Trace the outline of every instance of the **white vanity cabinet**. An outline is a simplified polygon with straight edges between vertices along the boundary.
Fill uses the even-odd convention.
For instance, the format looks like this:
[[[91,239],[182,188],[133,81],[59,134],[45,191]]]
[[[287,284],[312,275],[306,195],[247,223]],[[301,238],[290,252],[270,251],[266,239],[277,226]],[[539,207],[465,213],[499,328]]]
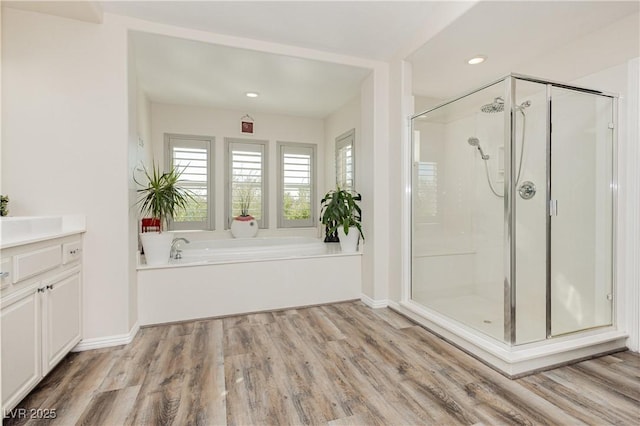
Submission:
[[[5,410],[13,408],[39,381],[42,377],[41,358],[41,323],[40,294],[33,288],[10,299],[2,301],[0,313],[1,334],[2,342],[1,346],[2,390],[2,405]]]
[[[79,266],[48,280],[43,281],[42,304],[42,331],[43,375],[48,373],[81,339],[81,272]]]
[[[78,234],[2,249],[2,287],[0,291],[1,361],[2,408],[6,411],[15,407],[36,385],[81,340],[82,254],[82,236]]]

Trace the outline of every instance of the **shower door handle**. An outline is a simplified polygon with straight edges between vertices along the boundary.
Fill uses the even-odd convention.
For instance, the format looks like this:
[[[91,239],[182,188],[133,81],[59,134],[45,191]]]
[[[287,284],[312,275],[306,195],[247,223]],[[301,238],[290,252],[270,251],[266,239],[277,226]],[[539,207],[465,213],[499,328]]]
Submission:
[[[556,200],[549,200],[549,215],[552,216],[557,216],[558,214],[558,201]]]

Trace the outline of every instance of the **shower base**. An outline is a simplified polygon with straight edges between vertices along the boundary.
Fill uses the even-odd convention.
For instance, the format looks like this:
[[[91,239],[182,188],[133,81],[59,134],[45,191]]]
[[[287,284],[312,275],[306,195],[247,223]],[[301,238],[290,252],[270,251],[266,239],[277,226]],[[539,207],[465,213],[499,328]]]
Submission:
[[[402,314],[510,378],[516,378],[570,363],[626,349],[627,334],[612,327],[605,327],[520,345],[510,346],[498,340],[502,338],[494,326],[483,322],[487,309],[475,309],[482,303],[488,303],[478,296],[471,295],[466,301],[465,314],[479,327],[472,327],[453,320],[435,310],[426,308],[419,304],[410,300],[406,302],[389,302],[389,307]],[[453,304],[453,300],[435,300],[444,307]],[[492,311],[497,312],[494,307]],[[480,327],[485,327],[482,331]]]
[[[416,297],[415,300],[430,309],[452,318],[501,342],[504,340],[504,313],[503,302],[492,299],[475,294],[466,294],[461,295],[423,299]],[[532,342],[545,339],[545,312],[537,312],[532,305],[519,306],[518,313],[518,323],[524,325],[516,330],[518,342]]]

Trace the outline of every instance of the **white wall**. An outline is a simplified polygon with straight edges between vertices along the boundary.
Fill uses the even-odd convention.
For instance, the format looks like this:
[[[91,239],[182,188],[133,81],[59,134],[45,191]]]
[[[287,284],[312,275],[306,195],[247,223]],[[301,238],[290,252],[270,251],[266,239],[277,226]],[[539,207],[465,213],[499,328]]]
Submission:
[[[618,129],[618,199],[616,248],[618,253],[616,269],[617,284],[615,306],[618,322],[630,333],[629,348],[637,352],[640,348],[640,269],[638,259],[640,255],[640,177],[639,169],[640,159],[639,137],[640,131],[640,108],[639,103],[640,95],[639,82],[640,58],[635,58],[618,65],[584,77],[573,83],[619,94]]]
[[[363,231],[365,238],[362,263],[363,270],[362,279],[363,294],[377,303],[386,302],[388,297],[389,239],[389,167],[388,154],[389,150],[388,127],[388,92],[389,78],[388,67],[380,67],[363,82],[361,93],[361,148],[356,162],[358,189],[362,196],[361,202]]]
[[[87,231],[84,243],[84,338],[123,334],[129,331],[128,292],[128,214],[127,123],[127,42],[125,29],[115,24],[96,25],[35,13],[4,8],[2,19],[2,123],[2,192],[11,196],[11,215],[86,214]]]
[[[130,179],[133,160],[133,143],[140,134],[144,135],[144,107],[127,99],[137,91],[135,81],[129,87],[127,34],[129,30],[144,31],[229,46],[349,65],[371,69],[374,73],[363,85],[361,102],[365,110],[361,115],[363,153],[358,161],[366,187],[363,191],[366,241],[363,272],[369,297],[386,299],[389,276],[389,167],[389,82],[388,65],[381,62],[262,41],[210,33],[107,14],[102,25],[5,8],[2,17],[2,87],[2,193],[10,194],[12,215],[59,214],[86,214],[88,230],[85,241],[84,337],[99,339],[128,333],[135,320],[135,283],[131,282],[136,255],[131,234],[135,216],[131,211],[132,189]],[[257,137],[261,137],[261,118],[255,113]],[[128,113],[136,105],[136,115]],[[300,140],[293,133],[289,140]],[[316,142],[323,144],[323,134]]]
[[[128,268],[129,286],[129,330],[134,329],[138,321],[138,314],[137,310],[138,302],[137,279],[137,255],[132,255],[137,254],[139,242],[138,237],[140,219],[139,210],[135,207],[137,200],[137,185],[133,177],[145,164],[149,164],[152,156],[151,131],[150,102],[140,87],[137,77],[135,51],[131,40],[128,40],[128,131],[128,201],[129,205],[128,226],[128,249],[130,254]]]
[[[356,161],[358,161],[362,140],[360,135],[361,129],[360,123],[361,117],[360,96],[357,96],[342,107],[325,118],[324,123],[324,128],[325,138],[324,142],[325,150],[325,160],[324,164],[325,176],[321,192],[323,194],[336,187],[335,141],[337,137],[352,129],[355,129],[355,135],[354,148]],[[359,183],[358,176],[358,164],[356,164],[356,191]]]
[[[133,178],[137,162],[138,152],[141,148],[139,140],[140,128],[140,121],[141,117],[139,105],[141,104],[139,97],[139,87],[135,72],[136,65],[135,60],[134,51],[131,40],[128,40],[127,61],[128,85],[128,141],[127,145],[128,153],[128,203],[131,207],[135,204],[137,196],[135,182]],[[138,318],[137,311],[137,288],[136,257],[128,255],[128,325],[130,330],[134,326]],[[138,244],[138,214],[135,208],[130,208],[128,214],[128,253],[136,252]]]
[[[208,136],[215,137],[214,157],[215,165],[215,232],[205,233],[208,238],[229,237],[230,231],[224,231],[225,185],[225,137],[269,141],[268,152],[269,159],[268,166],[269,229],[260,229],[259,236],[278,234],[297,234],[318,237],[318,227],[302,229],[277,229],[277,149],[276,142],[281,141],[317,144],[317,168],[318,196],[314,203],[318,207],[323,193],[325,174],[323,165],[325,160],[324,149],[324,120],[318,119],[249,112],[254,121],[254,134],[243,134],[240,130],[240,121],[247,112],[199,107],[151,103],[151,139],[153,146],[153,156],[156,162],[164,165],[164,133],[171,133]]]

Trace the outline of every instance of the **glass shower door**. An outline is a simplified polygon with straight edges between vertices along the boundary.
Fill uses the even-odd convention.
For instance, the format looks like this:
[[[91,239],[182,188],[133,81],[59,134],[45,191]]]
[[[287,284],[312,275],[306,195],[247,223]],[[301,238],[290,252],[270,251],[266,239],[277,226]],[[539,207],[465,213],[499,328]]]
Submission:
[[[547,309],[551,319],[548,334],[554,336],[612,324],[613,275],[612,264],[613,239],[614,131],[614,103],[611,97],[553,87],[551,91],[551,125],[550,179],[551,185],[549,212],[550,216],[550,232],[549,251],[550,255],[548,291],[550,298]]]
[[[505,145],[504,80],[414,117],[412,121],[412,169],[411,300],[432,312],[446,317],[500,341],[504,341],[504,238],[504,198],[505,182],[504,159]]]

